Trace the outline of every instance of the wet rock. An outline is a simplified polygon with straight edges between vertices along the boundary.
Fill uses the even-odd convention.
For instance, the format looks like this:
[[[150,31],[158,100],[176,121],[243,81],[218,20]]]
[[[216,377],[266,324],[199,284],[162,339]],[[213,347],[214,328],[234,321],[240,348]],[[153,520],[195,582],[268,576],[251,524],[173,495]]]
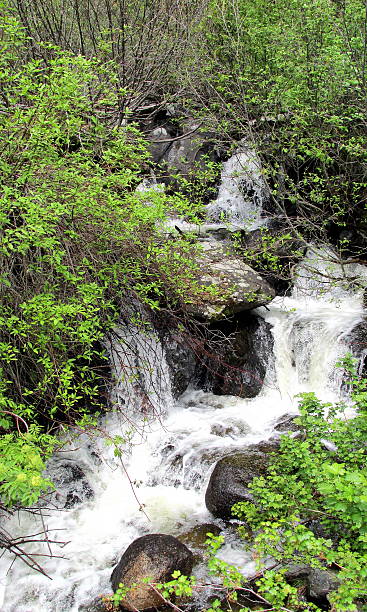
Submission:
[[[201,387],[207,390],[211,390],[217,395],[233,395],[246,398],[255,397],[261,391],[266,373],[273,360],[273,337],[271,333],[271,326],[262,319],[247,313],[241,313],[229,321],[217,323],[212,329],[221,332],[227,341],[223,341],[214,355],[209,352],[210,356],[203,362],[206,367],[199,370],[198,377]]]
[[[299,426],[294,421],[297,417],[297,415],[284,414],[276,420],[276,422],[274,426],[274,430],[281,432],[296,432],[300,430]]]
[[[195,563],[200,563],[206,550],[206,542],[208,538],[207,534],[211,532],[214,536],[218,536],[220,534],[221,530],[217,525],[209,523],[204,524],[195,526],[189,531],[185,533],[178,536],[178,539],[192,550],[194,554]]]
[[[311,569],[310,565],[302,564],[292,564],[287,566],[285,574],[285,579],[291,583],[294,581],[303,580],[309,576]]]
[[[93,497],[94,492],[83,470],[78,464],[67,461],[56,461],[47,467],[47,474],[55,485],[56,489],[55,495],[58,505],[62,505],[64,508],[69,509],[82,502]]]
[[[308,576],[308,597],[312,600],[322,605],[323,604],[327,603],[327,596],[333,591],[337,589],[340,584],[340,581],[335,573],[331,572],[331,571],[312,568]]]
[[[263,278],[234,253],[230,246],[213,239],[202,242],[203,250],[198,261],[200,272],[198,282],[203,289],[208,288],[208,293],[197,302],[189,305],[188,310],[196,317],[209,321],[223,320],[236,313],[252,309],[270,302],[275,296],[275,292]],[[211,289],[215,289],[218,294],[212,294]]]
[[[195,373],[196,365],[196,358],[194,353],[184,342],[180,337],[169,335],[163,338],[166,360],[170,370],[170,377],[173,395],[176,400],[181,395],[182,395],[192,381]]]
[[[243,436],[249,432],[250,430],[249,426],[244,422],[239,420],[240,421],[231,421],[219,423],[214,423],[211,427],[211,434],[220,437],[229,437],[235,439],[240,436]]]
[[[214,516],[224,519],[228,519],[232,518],[231,509],[234,504],[243,501],[252,501],[253,497],[248,487],[253,478],[265,474],[269,463],[269,454],[278,448],[277,443],[263,442],[260,444],[248,447],[243,452],[229,455],[218,461],[210,478],[205,497],[205,502],[208,509]]]
[[[340,584],[337,573],[324,569],[313,568],[306,564],[291,564],[286,568],[285,577],[290,584],[301,581],[305,585],[308,599],[317,604],[323,607],[328,606],[328,595],[333,591],[337,589]]]
[[[167,233],[172,234],[173,230],[177,233],[178,231],[182,234],[188,234],[197,236],[199,240],[207,239],[226,240],[230,240],[235,232],[238,232],[238,226],[210,223],[204,223],[196,224],[185,221],[181,219],[175,219],[174,222],[170,221],[164,225]]]
[[[80,605],[78,609],[78,612],[107,612],[108,609],[100,596],[94,599],[90,602],[85,604]]]
[[[118,564],[113,571],[111,577],[111,582],[114,593],[121,582],[128,587],[136,583],[138,584],[131,589],[122,603],[123,607],[129,610],[143,610],[162,605],[162,598],[148,584],[139,584],[145,578],[150,578],[155,582],[164,582],[170,579],[173,572],[178,569],[184,575],[191,574],[193,563],[193,553],[181,542],[172,536],[160,534],[151,534],[139,538],[132,543],[123,554]]]
[[[355,327],[345,339],[346,343],[347,343],[353,356],[359,360],[359,364],[358,369],[361,374],[366,375],[367,369],[367,321],[362,321]]]

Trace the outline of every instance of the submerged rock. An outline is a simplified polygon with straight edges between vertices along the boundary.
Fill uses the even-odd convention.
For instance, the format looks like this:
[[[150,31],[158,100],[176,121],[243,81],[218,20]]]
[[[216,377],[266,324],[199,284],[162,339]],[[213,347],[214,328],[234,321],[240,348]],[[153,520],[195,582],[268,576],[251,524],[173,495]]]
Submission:
[[[94,492],[82,468],[77,464],[70,461],[64,460],[62,461],[55,461],[51,462],[47,469],[47,474],[55,485],[56,489],[54,494],[58,505],[63,507],[69,509],[86,500],[94,497]]]
[[[148,578],[155,582],[164,582],[171,579],[172,574],[176,569],[185,575],[190,575],[193,567],[193,554],[182,542],[170,535],[158,534],[151,534],[139,538],[132,543],[123,554],[118,564],[113,571],[111,577],[111,582],[114,593],[121,582],[127,587],[135,586],[128,593],[122,603],[123,607],[129,610],[144,610],[149,608],[161,606],[163,602],[162,597],[147,584],[141,583],[144,578]]]
[[[103,601],[101,597],[96,597],[96,598],[89,602],[90,603],[81,604],[78,609],[78,612],[107,612],[108,608]]]
[[[214,536],[218,536],[222,530],[216,524],[206,523],[194,527],[187,532],[178,536],[178,539],[186,545],[193,551],[195,564],[202,562],[206,549],[206,542],[208,539],[208,533],[212,533]]]
[[[208,538],[207,534],[211,533],[215,536],[219,535],[221,531],[220,527],[212,523],[205,523],[200,525],[197,525],[191,529],[187,532],[178,536],[178,539],[193,550],[205,550],[205,543]]]
[[[252,309],[270,302],[275,296],[275,292],[263,278],[234,253],[231,246],[219,241],[210,239],[202,242],[203,248],[198,264],[201,274],[198,282],[203,289],[208,288],[208,292],[200,301],[189,305],[188,308],[194,316],[209,321],[220,320],[239,312]]]
[[[228,519],[232,518],[231,509],[234,504],[243,501],[252,501],[253,497],[248,486],[254,477],[265,475],[269,462],[269,454],[278,448],[277,443],[263,442],[260,444],[248,447],[243,452],[226,456],[217,463],[209,481],[205,497],[205,502],[208,509],[214,516],[224,519]]]

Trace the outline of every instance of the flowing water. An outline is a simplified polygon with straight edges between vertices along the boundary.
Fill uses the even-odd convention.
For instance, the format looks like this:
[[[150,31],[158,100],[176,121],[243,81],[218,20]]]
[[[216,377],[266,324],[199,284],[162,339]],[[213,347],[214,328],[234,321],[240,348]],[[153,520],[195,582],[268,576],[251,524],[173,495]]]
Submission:
[[[266,224],[267,220],[263,215],[263,205],[269,196],[269,190],[262,173],[261,162],[256,152],[246,141],[242,141],[238,149],[222,166],[220,185],[216,199],[206,206],[206,221],[200,225],[192,224],[177,218],[167,220],[165,226],[170,231],[175,226],[184,232],[192,232],[202,236],[225,229],[232,231],[244,230],[252,231]],[[146,183],[140,187],[140,191],[144,190]]]
[[[223,164],[220,186],[217,198],[207,206],[207,219],[213,222],[224,222],[251,231],[263,225],[266,221],[262,216],[263,209],[262,205],[268,194],[268,189],[261,171],[261,163],[256,153],[244,140],[236,153]]]
[[[339,400],[342,380],[334,364],[348,349],[348,335],[363,318],[362,290],[350,290],[357,278],[366,281],[366,269],[359,265],[341,267],[330,252],[313,248],[298,270],[293,293],[288,297],[278,297],[266,307],[257,309],[254,313],[271,325],[274,342],[273,349],[265,345],[262,352],[273,351],[262,390],[258,396],[252,399],[216,395],[190,387],[176,402],[173,398],[164,350],[148,319],[145,332],[141,333],[141,324],[122,323],[106,346],[109,352],[114,384],[110,402],[118,409],[105,416],[100,423],[100,435],[91,437],[77,432],[66,440],[63,449],[49,462],[48,471],[56,484],[56,490],[43,505],[38,516],[23,512],[3,520],[3,527],[14,536],[42,533],[46,527],[50,543],[24,543],[23,548],[41,564],[49,578],[31,570],[19,560],[12,564],[12,557],[5,552],[0,560],[0,587],[3,591],[3,602],[0,608],[5,612],[78,612],[97,595],[111,593],[109,578],[113,568],[128,545],[136,538],[147,533],[185,534],[193,527],[207,523],[225,527],[221,521],[213,518],[206,509],[204,501],[206,486],[216,461],[225,455],[272,436],[277,417],[297,412],[297,393],[313,390],[322,400]],[[257,227],[262,223],[261,206],[265,188],[256,158],[245,147],[224,164],[222,182],[217,200],[209,207],[208,216],[211,221],[221,220],[224,211],[227,221]],[[250,554],[244,553],[234,533],[227,531],[227,542],[221,553],[224,559],[238,565],[247,576],[255,570]],[[142,322],[146,315],[137,308],[137,315]],[[199,576],[205,571],[200,564],[195,570]]]

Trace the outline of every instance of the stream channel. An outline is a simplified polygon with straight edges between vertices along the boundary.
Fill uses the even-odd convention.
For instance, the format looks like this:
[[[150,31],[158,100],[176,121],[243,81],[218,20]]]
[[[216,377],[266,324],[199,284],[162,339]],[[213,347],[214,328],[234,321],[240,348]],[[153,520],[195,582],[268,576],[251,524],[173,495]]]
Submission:
[[[342,376],[334,363],[351,349],[351,332],[363,319],[362,292],[352,292],[348,277],[366,277],[366,269],[360,265],[340,266],[330,263],[330,252],[315,247],[310,249],[305,260],[297,268],[292,293],[286,297],[277,297],[267,306],[253,311],[260,322],[270,323],[273,342],[265,334],[263,352],[269,356],[267,371],[261,392],[253,399],[216,395],[191,386],[175,401],[171,391],[170,374],[163,348],[155,334],[149,331],[144,337],[132,328],[119,328],[120,339],[110,349],[111,363],[115,364],[114,381],[111,402],[120,406],[121,410],[108,413],[99,424],[111,437],[119,435],[126,440],[122,461],[106,443],[103,436],[90,438],[86,433],[77,435],[49,462],[48,471],[58,485],[41,517],[22,512],[8,519],[5,527],[14,535],[40,533],[47,525],[53,556],[38,559],[51,579],[31,570],[19,560],[12,564],[12,557],[5,552],[0,560],[0,609],[4,612],[79,612],[98,595],[111,593],[110,579],[111,571],[128,545],[136,538],[147,533],[185,534],[197,525],[215,524],[228,536],[220,554],[221,558],[240,567],[245,575],[254,573],[254,563],[249,553],[245,553],[234,531],[209,513],[204,502],[205,490],[216,461],[226,455],[273,436],[275,423],[279,417],[297,413],[297,393],[313,390],[322,401],[338,401],[342,393]],[[229,221],[240,225],[251,216],[250,231],[264,222],[261,213],[262,184],[255,168],[245,171],[243,155],[237,155],[224,165],[218,199],[208,212],[209,223],[218,223],[220,212],[229,211]],[[117,364],[120,359],[146,370],[146,385],[155,414],[151,419],[133,407],[134,384],[122,378]],[[49,553],[47,545],[33,543],[26,549],[33,554]],[[193,571],[202,579],[205,567],[199,563]],[[130,402],[128,419],[123,415],[126,402]],[[136,349],[129,356],[126,341]],[[80,502],[73,504],[70,495],[77,495]],[[321,271],[325,276],[318,277],[312,270]],[[251,191],[252,199],[245,195]]]

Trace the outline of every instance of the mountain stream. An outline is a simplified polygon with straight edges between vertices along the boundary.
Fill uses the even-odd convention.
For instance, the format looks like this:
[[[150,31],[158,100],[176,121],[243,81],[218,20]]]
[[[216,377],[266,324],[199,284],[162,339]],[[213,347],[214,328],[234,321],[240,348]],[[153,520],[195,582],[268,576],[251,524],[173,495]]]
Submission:
[[[184,534],[197,525],[211,523],[224,530],[225,524],[211,516],[204,503],[206,486],[215,463],[219,458],[274,435],[274,423],[281,415],[297,413],[297,393],[313,390],[321,400],[338,401],[342,392],[342,377],[334,363],[350,349],[350,333],[363,319],[362,293],[351,291],[349,277],[366,277],[366,269],[359,265],[341,267],[330,262],[333,254],[316,248],[310,250],[304,262],[298,267],[293,292],[289,297],[277,297],[268,306],[257,309],[255,315],[270,324],[274,342],[270,362],[261,393],[251,400],[232,396],[220,396],[190,387],[177,401],[173,399],[164,349],[152,331],[143,335],[136,329],[122,325],[109,351],[115,382],[111,400],[121,410],[111,412],[100,420],[100,437],[75,432],[62,450],[49,462],[48,469],[57,486],[41,516],[22,512],[6,520],[5,527],[14,535],[41,533],[47,526],[50,544],[34,542],[23,547],[32,554],[49,554],[50,549],[53,556],[36,557],[50,578],[33,571],[18,559],[13,565],[11,556],[5,552],[0,560],[0,587],[3,591],[2,612],[78,612],[97,595],[111,593],[109,580],[112,569],[128,545],[136,538],[147,533]],[[254,563],[232,532],[227,530],[227,542],[221,552],[222,558],[238,566],[249,576],[254,570]],[[225,184],[210,211],[213,220],[218,219],[223,200],[239,179],[233,177],[233,159],[223,170]],[[154,413],[153,417],[142,410],[134,380],[136,371],[143,372]],[[250,206],[252,218],[261,219],[258,203],[262,182],[258,179],[253,192],[258,200]],[[76,505],[70,497],[70,482],[73,478],[78,497]],[[243,222],[237,201],[233,203],[231,214]],[[116,435],[122,444],[122,458],[115,453]],[[199,563],[195,571],[199,576],[205,571]],[[243,165],[243,154],[236,159]],[[125,371],[117,364],[125,362]],[[135,348],[130,354],[127,345]]]

